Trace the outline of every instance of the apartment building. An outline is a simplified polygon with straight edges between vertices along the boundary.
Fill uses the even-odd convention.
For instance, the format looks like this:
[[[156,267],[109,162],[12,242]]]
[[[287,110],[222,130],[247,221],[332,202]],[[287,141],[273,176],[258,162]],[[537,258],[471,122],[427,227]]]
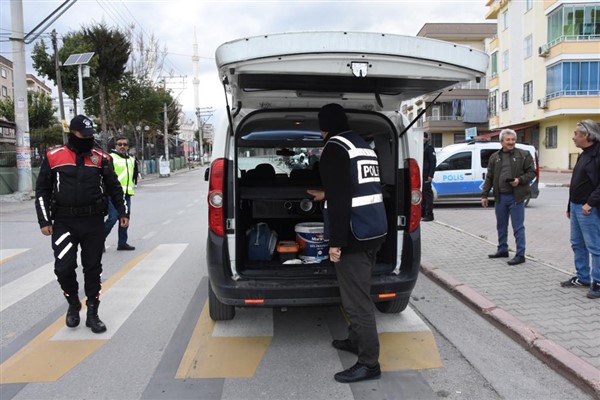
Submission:
[[[573,167],[580,150],[573,145],[571,139],[576,123],[583,119],[593,119],[600,122],[600,2],[588,1],[558,1],[554,0],[532,1],[488,0],[486,4],[489,8],[486,19],[497,20],[497,36],[489,43],[487,51],[490,55],[491,71],[488,77],[489,95],[490,129],[499,130],[505,128],[516,129],[520,141],[531,143],[538,149],[540,165],[547,168],[569,169]]]
[[[434,93],[420,97],[404,103],[400,111],[411,121],[425,108],[434,101],[416,124],[417,128],[430,133],[431,143],[434,147],[438,148],[451,144],[464,141],[467,135],[468,137],[489,133],[489,118],[487,104],[489,95],[486,78],[482,77],[479,81],[474,81],[461,84],[443,92],[439,97]],[[496,34],[496,23],[426,23],[417,34],[418,36],[447,41],[467,46],[485,52],[485,46]]]
[[[0,55],[0,100],[4,100],[6,98],[13,98],[13,62]]]
[[[28,91],[36,93],[41,92],[45,93],[49,96],[53,95],[52,94],[52,90],[46,83],[35,76],[31,74],[26,74],[26,78],[27,90]]]

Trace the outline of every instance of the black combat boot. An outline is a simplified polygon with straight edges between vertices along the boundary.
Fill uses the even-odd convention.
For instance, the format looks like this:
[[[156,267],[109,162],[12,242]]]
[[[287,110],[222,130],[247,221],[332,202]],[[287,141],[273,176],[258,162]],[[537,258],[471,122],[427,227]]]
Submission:
[[[97,298],[89,299],[89,297],[86,303],[87,305],[87,313],[86,326],[90,328],[93,333],[101,333],[106,331],[107,329],[104,323],[99,319],[98,314],[98,309],[100,302]]]
[[[82,305],[77,295],[69,295],[65,292],[64,295],[67,300],[69,305],[66,316],[66,326],[72,328],[77,327],[80,323],[80,317],[79,313],[82,307]]]

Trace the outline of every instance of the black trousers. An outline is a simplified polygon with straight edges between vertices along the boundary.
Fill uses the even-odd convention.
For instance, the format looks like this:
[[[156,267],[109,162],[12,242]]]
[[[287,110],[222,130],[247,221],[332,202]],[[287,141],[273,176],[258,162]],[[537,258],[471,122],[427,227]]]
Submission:
[[[85,285],[85,293],[88,298],[97,297],[101,289],[102,255],[105,238],[104,233],[104,215],[95,215],[83,217],[62,217],[55,220],[53,225],[52,244],[55,259],[54,272],[63,291],[69,295],[78,296],[79,286],[76,272],[77,264],[78,246],[81,246],[81,256]]]
[[[433,217],[433,197],[432,183],[426,181],[426,178],[424,178],[423,185],[423,191],[422,208],[422,217]]]
[[[336,275],[339,282],[342,304],[350,320],[350,325],[348,331],[348,337],[351,343],[357,346],[359,351],[358,362],[372,367],[378,363],[380,348],[375,316],[375,307],[370,297],[371,277],[372,271],[375,264],[375,257],[378,249],[355,253],[342,253],[340,261],[335,264]]]

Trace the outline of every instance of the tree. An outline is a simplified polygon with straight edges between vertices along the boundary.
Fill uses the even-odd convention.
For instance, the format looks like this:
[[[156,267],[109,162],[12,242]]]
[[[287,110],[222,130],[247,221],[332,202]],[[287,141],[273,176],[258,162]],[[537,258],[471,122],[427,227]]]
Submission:
[[[29,129],[43,128],[47,128],[57,123],[54,113],[57,109],[53,107],[51,97],[44,92],[30,92],[28,94],[28,103],[29,125]]]
[[[110,29],[104,24],[94,25],[83,30],[86,41],[91,44],[96,54],[98,64],[94,74],[98,84],[100,114],[102,126],[102,147],[107,151],[108,139],[106,105],[106,100],[108,96],[108,90],[111,85],[118,84],[124,73],[131,49],[131,45],[125,34],[116,29]]]
[[[56,72],[54,60],[54,52],[49,54],[46,44],[43,39],[34,45],[32,54],[33,68],[41,75],[47,77],[56,84]],[[60,62],[65,62],[69,55],[94,51],[90,43],[87,42],[83,32],[69,32],[63,36],[63,44],[58,53]],[[78,70],[76,66],[61,67],[61,81],[63,90],[73,101],[76,107],[79,93]],[[84,93],[93,93],[97,91],[93,80],[85,79],[85,84]],[[88,65],[91,71],[91,75],[94,76],[97,65],[96,57],[93,57]]]
[[[8,97],[3,100],[0,100],[0,117],[2,117],[8,120],[8,121],[15,122],[14,103],[12,99],[13,98]]]

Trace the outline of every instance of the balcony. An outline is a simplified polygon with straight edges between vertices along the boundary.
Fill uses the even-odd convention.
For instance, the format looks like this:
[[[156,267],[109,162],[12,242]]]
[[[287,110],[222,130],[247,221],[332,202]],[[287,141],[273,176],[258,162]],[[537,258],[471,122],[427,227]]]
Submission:
[[[490,9],[484,18],[489,19],[497,19],[498,14],[500,9],[505,6],[508,2],[508,0],[489,0],[485,5],[490,7]]]
[[[472,124],[466,125],[462,120],[462,116],[429,116],[425,118],[425,121],[422,126],[426,131],[433,133],[440,133],[456,131],[464,131],[465,128],[473,126]]]

